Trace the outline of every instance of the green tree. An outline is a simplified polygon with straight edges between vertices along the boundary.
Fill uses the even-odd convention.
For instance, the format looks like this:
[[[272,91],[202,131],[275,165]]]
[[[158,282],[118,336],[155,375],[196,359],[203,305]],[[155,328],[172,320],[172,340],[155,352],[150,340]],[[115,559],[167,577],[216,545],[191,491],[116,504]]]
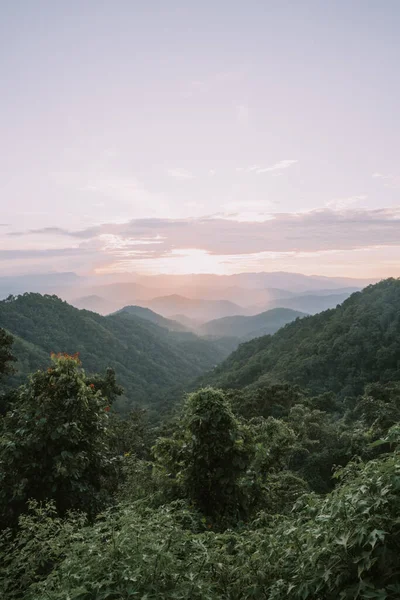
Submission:
[[[5,330],[0,328],[0,381],[5,378],[6,375],[12,374],[14,370],[11,363],[16,360],[12,352],[13,338]],[[5,414],[8,408],[12,396],[12,392],[2,390],[0,386],[0,414]]]
[[[154,449],[156,460],[168,471],[174,474],[185,494],[203,514],[219,525],[223,525],[237,519],[241,506],[239,479],[248,464],[249,454],[244,432],[232,411],[222,391],[206,388],[188,396],[178,432],[170,439],[160,438]]]
[[[10,363],[16,360],[14,356],[13,356],[11,348],[12,348],[13,340],[12,336],[7,333],[4,329],[0,328],[0,377],[4,375],[8,374],[12,372],[12,367]]]
[[[21,387],[15,395],[11,408],[3,419],[0,443],[0,506],[3,520],[14,522],[20,513],[25,511],[27,500],[54,500],[57,510],[62,514],[71,509],[80,509],[92,515],[103,505],[107,495],[106,475],[111,475],[116,463],[109,450],[109,399],[96,390],[95,384],[88,381],[77,356],[52,355],[52,366],[45,371],[39,371],[32,375],[27,385]]]

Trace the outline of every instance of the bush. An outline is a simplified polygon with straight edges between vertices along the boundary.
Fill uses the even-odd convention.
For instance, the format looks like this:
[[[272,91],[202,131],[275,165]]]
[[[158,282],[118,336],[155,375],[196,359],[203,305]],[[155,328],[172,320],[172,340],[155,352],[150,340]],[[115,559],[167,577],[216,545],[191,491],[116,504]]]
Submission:
[[[3,523],[13,523],[24,510],[29,499],[41,501],[52,499],[61,515],[71,509],[84,511],[93,515],[103,506],[108,494],[106,477],[111,476],[116,466],[116,460],[110,453],[108,441],[109,400],[103,396],[94,384],[87,381],[77,356],[53,355],[52,366],[45,371],[39,371],[34,374],[27,385],[20,388],[9,411],[2,421],[2,433],[0,441],[0,506]]]

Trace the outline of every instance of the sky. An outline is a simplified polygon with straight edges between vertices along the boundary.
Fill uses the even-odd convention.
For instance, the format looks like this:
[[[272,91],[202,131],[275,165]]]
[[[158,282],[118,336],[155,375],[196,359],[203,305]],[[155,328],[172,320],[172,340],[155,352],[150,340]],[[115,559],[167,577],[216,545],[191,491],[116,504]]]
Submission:
[[[400,35],[400,2],[396,0],[229,0],[147,0],[50,0],[0,2],[0,157],[0,275],[73,271],[80,274],[169,273],[207,273],[228,274],[247,271],[286,271],[333,276],[368,277],[400,276]]]

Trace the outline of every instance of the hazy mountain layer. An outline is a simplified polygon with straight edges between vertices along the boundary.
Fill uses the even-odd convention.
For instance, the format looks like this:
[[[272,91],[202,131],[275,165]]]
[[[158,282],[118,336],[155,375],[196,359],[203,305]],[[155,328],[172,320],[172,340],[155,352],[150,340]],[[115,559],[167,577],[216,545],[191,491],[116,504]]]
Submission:
[[[174,294],[173,295],[155,298],[148,303],[148,307],[157,312],[167,317],[178,314],[182,314],[189,318],[204,322],[213,319],[231,315],[246,314],[246,309],[234,303],[224,300],[215,300],[215,301],[199,299],[192,299]]]
[[[298,318],[306,315],[303,313],[283,308],[276,308],[254,316],[234,316],[213,320],[202,325],[198,330],[199,333],[204,335],[227,336],[234,336],[246,340],[265,335],[274,333],[283,326]]]
[[[190,330],[177,320],[168,319],[147,308],[139,306],[126,306],[114,314],[120,314],[129,315],[134,317],[143,319],[149,321],[167,329],[170,331],[183,332],[187,332]]]

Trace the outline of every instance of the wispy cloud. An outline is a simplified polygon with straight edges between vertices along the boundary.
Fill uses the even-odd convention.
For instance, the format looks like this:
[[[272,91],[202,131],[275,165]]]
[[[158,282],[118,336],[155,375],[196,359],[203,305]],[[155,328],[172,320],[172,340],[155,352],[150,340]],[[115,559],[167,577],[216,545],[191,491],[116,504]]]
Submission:
[[[182,168],[169,168],[171,169],[167,169],[167,175],[174,178],[179,179],[193,179],[194,175],[190,172]]]
[[[274,164],[269,166],[263,167],[257,164],[246,167],[239,167],[236,169],[238,172],[249,173],[255,173],[255,174],[280,172],[284,170],[289,168],[298,162],[298,160],[292,160],[286,159],[278,162]]]
[[[325,251],[347,250],[400,245],[400,209],[382,209],[372,210],[360,209],[334,210],[326,208],[305,213],[280,213],[264,216],[263,220],[248,221],[234,218],[208,217],[189,219],[165,219],[159,218],[137,219],[121,224],[111,223],[79,231],[69,231],[69,237],[81,240],[84,249],[92,248],[116,258],[142,256],[149,258],[158,258],[169,255],[172,251],[198,248],[210,254],[221,255],[240,255],[264,252],[284,252],[305,253]],[[42,230],[43,237],[51,232]]]
[[[283,170],[288,168],[292,166],[298,162],[298,160],[291,160],[285,159],[287,160],[282,160],[270,166],[264,167],[257,170],[256,172],[259,173],[271,172]]]
[[[12,237],[18,237],[28,235],[54,234],[57,235],[64,235],[68,236],[69,234],[68,230],[58,227],[43,227],[45,228],[33,229],[25,231],[15,231],[7,233],[7,236]]]
[[[56,258],[65,256],[69,257],[76,256],[82,256],[85,251],[81,248],[71,247],[66,248],[44,249],[20,249],[0,250],[0,259],[6,260],[29,259],[29,260],[45,258]]]
[[[385,187],[394,188],[396,188],[400,187],[400,177],[392,174],[385,174],[378,172],[374,172],[376,173],[373,173],[372,177],[377,178],[382,180]]]
[[[334,199],[326,203],[326,208],[331,208],[337,210],[342,210],[354,207],[354,206],[363,201],[367,199],[367,195],[356,195],[347,197]]]

